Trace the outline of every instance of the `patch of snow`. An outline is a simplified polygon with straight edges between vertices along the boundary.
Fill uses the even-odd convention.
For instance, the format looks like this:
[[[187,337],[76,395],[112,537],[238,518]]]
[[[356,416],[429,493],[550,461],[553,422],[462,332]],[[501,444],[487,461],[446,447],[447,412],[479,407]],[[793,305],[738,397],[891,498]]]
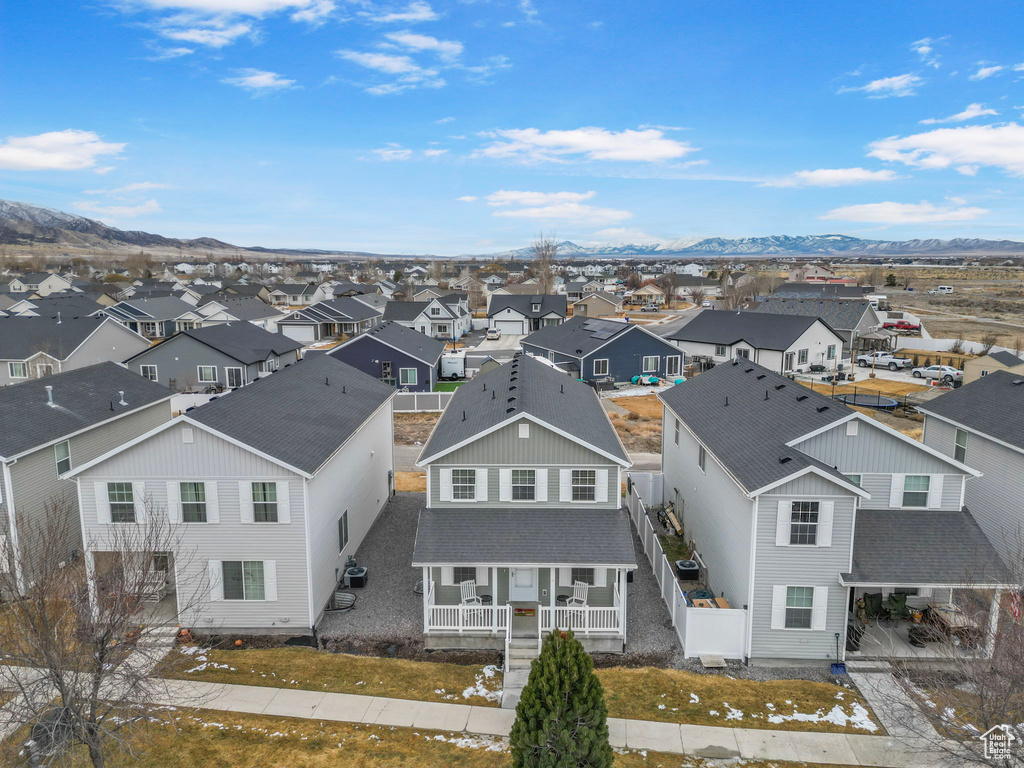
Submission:
[[[694,703],[695,704],[700,703],[700,699],[699,698],[696,694],[692,693],[690,693],[690,703]]]
[[[777,714],[769,715],[768,721],[776,724],[788,721],[810,722],[817,723],[829,723],[839,726],[851,726],[858,729],[873,732],[878,731],[878,726],[872,721],[868,712],[859,702],[853,702],[851,706],[852,714],[848,714],[840,705],[834,706],[829,712],[825,713],[820,709],[813,713],[800,713],[795,708],[791,715]]]

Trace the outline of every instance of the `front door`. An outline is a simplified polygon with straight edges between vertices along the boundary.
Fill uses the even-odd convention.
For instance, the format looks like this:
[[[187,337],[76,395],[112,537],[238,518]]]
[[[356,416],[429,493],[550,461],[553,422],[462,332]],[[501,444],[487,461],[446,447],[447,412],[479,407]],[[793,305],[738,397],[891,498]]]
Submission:
[[[511,568],[509,576],[509,602],[534,602],[538,600],[538,568]]]
[[[242,368],[226,368],[227,386],[230,388],[237,388],[243,385]]]

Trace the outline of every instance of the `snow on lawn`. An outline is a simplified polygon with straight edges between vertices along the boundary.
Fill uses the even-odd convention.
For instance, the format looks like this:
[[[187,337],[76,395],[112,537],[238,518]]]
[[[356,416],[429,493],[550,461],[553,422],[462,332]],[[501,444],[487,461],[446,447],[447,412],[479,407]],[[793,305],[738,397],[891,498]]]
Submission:
[[[208,668],[223,669],[231,671],[237,671],[236,669],[227,664],[219,664],[215,662],[211,662],[205,654],[210,649],[203,649],[198,646],[178,646],[178,649],[181,654],[194,657],[196,661],[200,662],[198,665],[185,671],[185,674],[201,672]]]
[[[822,723],[830,723],[841,727],[850,726],[855,728],[874,732],[878,730],[878,726],[871,720],[868,710],[856,701],[851,703],[852,714],[848,714],[841,705],[836,705],[825,714],[821,708],[814,713],[801,713],[794,709],[792,715],[778,714],[768,715],[768,721],[772,723],[781,723],[787,721],[792,721]]]
[[[463,698],[469,699],[475,696],[481,697],[489,701],[500,701],[502,693],[502,688],[500,687],[495,690],[488,688],[484,683],[485,680],[492,680],[498,671],[496,665],[486,665],[476,677],[474,685],[466,688],[462,694]]]

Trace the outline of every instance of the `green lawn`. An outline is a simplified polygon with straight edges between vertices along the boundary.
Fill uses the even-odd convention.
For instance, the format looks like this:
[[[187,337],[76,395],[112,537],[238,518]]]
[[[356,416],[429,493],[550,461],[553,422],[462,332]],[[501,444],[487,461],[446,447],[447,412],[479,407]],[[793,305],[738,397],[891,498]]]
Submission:
[[[435,386],[434,391],[439,392],[451,392],[466,382],[462,381],[456,381],[454,382],[438,382]]]

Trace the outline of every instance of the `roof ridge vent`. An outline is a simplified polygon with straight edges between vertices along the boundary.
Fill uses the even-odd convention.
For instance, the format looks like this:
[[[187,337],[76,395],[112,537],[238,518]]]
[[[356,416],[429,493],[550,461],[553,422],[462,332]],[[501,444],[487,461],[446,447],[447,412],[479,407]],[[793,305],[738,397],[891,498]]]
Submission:
[[[761,374],[756,377],[757,380],[761,380],[765,378],[766,376],[766,374]]]
[[[822,413],[830,408],[830,406],[826,405],[817,408],[816,410],[818,413]]]
[[[777,391],[782,389],[786,386],[783,382],[783,384],[779,384],[775,385],[775,388]]]
[[[801,395],[796,398],[798,402],[802,402],[808,398],[808,395]]]
[[[785,456],[779,458],[779,462],[780,464],[784,464],[789,462],[792,460],[791,457]]]
[[[516,410],[514,406],[506,409],[506,413],[512,413]]]

